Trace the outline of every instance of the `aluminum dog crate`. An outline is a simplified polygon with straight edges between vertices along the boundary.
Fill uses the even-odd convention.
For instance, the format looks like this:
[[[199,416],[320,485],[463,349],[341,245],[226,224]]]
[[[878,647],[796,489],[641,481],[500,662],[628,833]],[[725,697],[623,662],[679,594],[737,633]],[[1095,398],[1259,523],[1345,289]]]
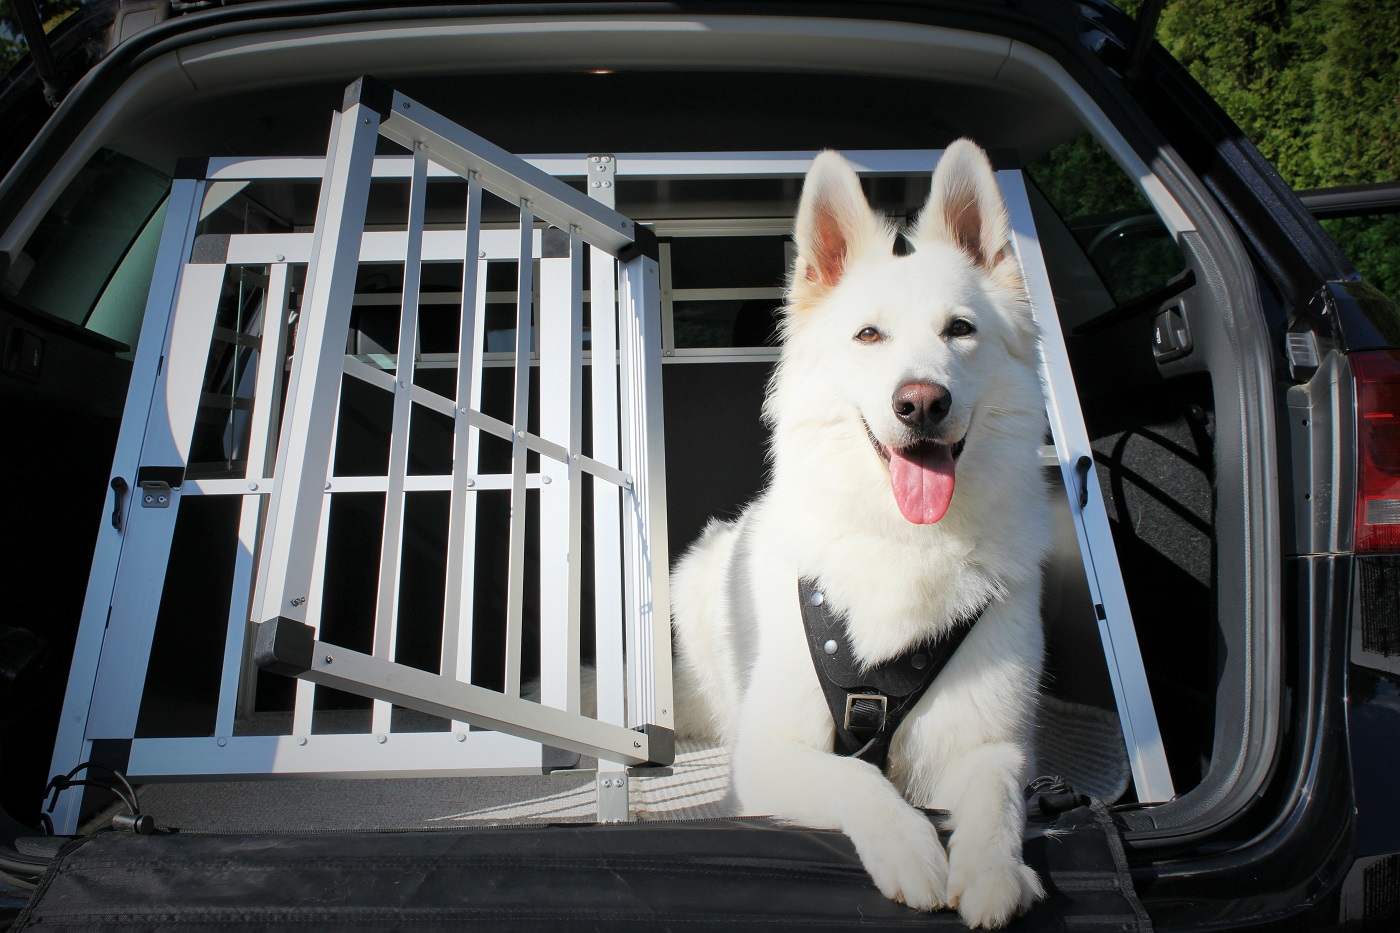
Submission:
[[[370,78],[351,86],[324,159],[217,159],[185,163],[173,186],[112,473],[113,509],[103,520],[53,763],[56,774],[93,759],[143,780],[241,777],[512,774],[566,767],[582,753],[599,758],[599,817],[626,818],[626,769],[671,761],[670,642],[660,378],[671,297],[661,293],[654,236],[611,208],[617,179],[802,178],[813,153],[621,154],[516,158]],[[1020,171],[998,170],[1042,343],[1052,448],[1044,454],[1062,475],[1139,799],[1167,800],[1173,790],[1064,343]],[[177,518],[195,502],[226,502],[232,576],[217,587],[222,645],[213,721],[180,734],[139,729],[157,623],[178,627],[182,609],[167,572],[183,549]],[[429,493],[447,506],[441,621],[436,664],[396,657],[410,504]],[[326,638],[337,577],[326,573],[342,535],[331,521],[337,497],[380,497],[371,637],[358,651]],[[288,233],[201,234],[201,220],[230,194],[272,178],[319,185],[315,229]],[[382,470],[337,471],[343,394],[380,393],[393,424]],[[347,345],[358,269],[378,262],[402,270],[389,291],[401,312],[385,353]],[[260,676],[255,663],[297,679],[290,714],[272,728],[248,728]],[[318,693],[328,688],[373,698],[368,725],[349,732],[316,728]],[[847,152],[862,175],[929,173],[939,156],[935,151]],[[504,353],[488,351],[489,278],[514,264],[513,325],[490,332],[512,338]],[[432,417],[451,427],[450,464],[435,471],[411,468],[414,426]],[[373,182],[407,182],[407,216],[399,230],[364,227]],[[486,552],[505,553],[504,607],[489,619],[478,618],[477,565]],[[473,683],[474,650],[486,622],[503,630],[500,683]],[[438,180],[461,189],[461,221],[447,226],[424,223],[426,192]],[[422,302],[421,277],[434,262],[461,270],[453,304]],[[510,370],[509,415],[488,415],[481,397],[490,359]],[[521,696],[526,616],[538,616],[539,701]],[[450,316],[456,345],[436,354],[425,348],[425,310]],[[508,519],[498,538],[484,538],[477,508],[489,495],[509,500]],[[76,827],[80,790],[60,794],[59,831]],[[400,708],[432,715],[436,726],[398,728]],[[592,654],[597,697],[583,696],[583,654]],[[224,430],[212,445],[197,440],[210,411]],[[526,586],[527,545],[540,569],[538,590]],[[413,153],[375,156],[381,135]],[[496,444],[501,469],[487,469],[482,449]],[[582,644],[585,613],[596,633],[589,653]],[[493,222],[483,223],[484,198],[497,197]],[[582,178],[584,194],[557,177]]]

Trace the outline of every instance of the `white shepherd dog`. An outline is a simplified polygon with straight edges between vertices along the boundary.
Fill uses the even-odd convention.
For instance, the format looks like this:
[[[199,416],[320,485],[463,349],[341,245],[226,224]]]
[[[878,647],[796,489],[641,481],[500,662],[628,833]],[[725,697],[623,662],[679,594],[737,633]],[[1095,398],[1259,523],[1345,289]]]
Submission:
[[[1044,894],[1039,878],[1022,862],[1023,799],[1042,662],[1041,565],[1050,537],[1049,506],[1038,453],[1046,430],[1036,331],[1010,241],[1007,212],[986,156],[974,143],[961,139],[946,150],[935,170],[929,200],[907,238],[914,252],[894,256],[895,229],[868,206],[853,168],[834,151],[820,154],[806,176],[795,228],[797,251],[782,321],[783,350],[764,407],[772,431],[770,487],[732,523],[714,521],[676,566],[673,585],[678,732],[713,737],[732,747],[733,790],[743,811],[846,832],[881,892],[920,911],[955,906],[969,927],[1001,927]],[[846,629],[846,648],[862,672],[950,632],[982,610],[962,644],[892,736],[886,768],[832,752],[837,731],[804,629],[798,579],[808,579]],[[951,840],[946,854],[932,822],[914,807],[946,809]]]

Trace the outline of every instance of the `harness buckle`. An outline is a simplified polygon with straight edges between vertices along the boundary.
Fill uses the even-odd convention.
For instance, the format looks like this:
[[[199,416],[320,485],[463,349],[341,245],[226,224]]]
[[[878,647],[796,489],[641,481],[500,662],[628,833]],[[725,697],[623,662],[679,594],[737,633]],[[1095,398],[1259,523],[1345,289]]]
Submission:
[[[868,731],[881,732],[885,725],[888,706],[888,697],[882,694],[853,694],[847,694],[843,728],[849,732]]]

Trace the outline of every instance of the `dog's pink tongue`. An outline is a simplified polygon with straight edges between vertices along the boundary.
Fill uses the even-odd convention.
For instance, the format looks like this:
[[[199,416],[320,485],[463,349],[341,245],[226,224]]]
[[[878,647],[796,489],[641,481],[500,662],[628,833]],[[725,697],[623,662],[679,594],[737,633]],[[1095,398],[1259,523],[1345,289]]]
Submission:
[[[891,451],[890,473],[893,492],[900,511],[909,522],[919,524],[935,523],[945,516],[954,491],[954,463],[950,448],[942,445],[923,444],[905,451]]]

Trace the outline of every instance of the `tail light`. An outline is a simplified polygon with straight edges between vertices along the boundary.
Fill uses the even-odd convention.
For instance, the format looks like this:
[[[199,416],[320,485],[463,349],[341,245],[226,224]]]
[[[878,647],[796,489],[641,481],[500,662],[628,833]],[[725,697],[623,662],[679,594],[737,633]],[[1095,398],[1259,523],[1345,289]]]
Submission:
[[[1357,490],[1354,550],[1360,553],[1400,551],[1400,351],[1369,351],[1350,354],[1348,360],[1355,380],[1357,405]]]

